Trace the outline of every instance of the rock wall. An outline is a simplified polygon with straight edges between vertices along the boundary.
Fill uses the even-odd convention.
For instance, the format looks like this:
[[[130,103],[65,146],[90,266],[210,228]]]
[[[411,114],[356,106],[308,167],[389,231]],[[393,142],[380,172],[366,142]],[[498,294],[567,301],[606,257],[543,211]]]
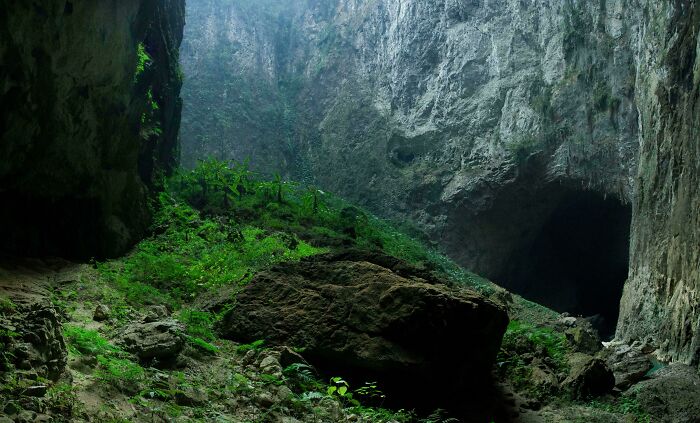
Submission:
[[[189,79],[182,92],[188,104],[183,117],[183,161],[191,165],[197,157],[251,158],[254,166],[268,172],[281,171],[290,176],[341,193],[383,215],[414,221],[463,264],[500,282],[513,272],[512,259],[531,249],[537,234],[565,200],[584,190],[633,205],[629,278],[622,301],[617,336],[626,340],[654,337],[663,357],[696,365],[700,359],[700,243],[699,149],[698,145],[699,19],[698,7],[690,0],[605,0],[601,1],[549,0],[336,0],[297,2],[292,9],[280,1],[236,2],[208,0],[189,4],[190,21],[181,55]]]
[[[645,18],[638,53],[638,102],[640,113],[640,139],[641,149],[632,230],[630,275],[621,304],[621,314],[617,329],[618,337],[630,339],[652,337],[660,347],[661,357],[695,365],[700,364],[700,145],[699,141],[700,116],[700,7],[692,1],[649,1],[642,3]]]
[[[169,172],[176,162],[181,103],[179,97],[181,78],[178,69],[178,52],[184,24],[184,0],[64,1],[28,2],[1,0],[0,6],[0,205],[0,249],[16,254],[51,255],[85,258],[114,255],[122,252],[144,232],[149,222],[148,201],[149,189],[154,188],[161,174]],[[143,71],[137,75],[139,43],[149,57],[143,61]]]
[[[589,2],[570,0],[332,0],[297,2],[292,6],[283,1],[239,2],[208,0],[189,3],[187,31],[181,54],[187,79],[183,91],[186,107],[183,113],[183,163],[190,165],[200,157],[251,159],[253,166],[269,173],[279,171],[291,177],[332,190],[385,216],[414,222],[455,258],[471,269],[502,282],[512,270],[509,263],[534,242],[534,238],[561,201],[573,191],[589,190],[627,202],[632,198],[637,150],[637,111],[634,101],[636,28],[628,0]]]

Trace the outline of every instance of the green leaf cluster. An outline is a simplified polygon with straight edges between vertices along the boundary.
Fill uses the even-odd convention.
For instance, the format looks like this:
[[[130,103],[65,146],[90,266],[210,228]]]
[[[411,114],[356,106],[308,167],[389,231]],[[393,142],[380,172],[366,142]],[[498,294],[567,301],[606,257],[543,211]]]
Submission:
[[[138,80],[139,76],[145,72],[147,66],[153,61],[151,57],[147,52],[144,43],[140,42],[137,46],[137,63],[134,76],[134,81]]]

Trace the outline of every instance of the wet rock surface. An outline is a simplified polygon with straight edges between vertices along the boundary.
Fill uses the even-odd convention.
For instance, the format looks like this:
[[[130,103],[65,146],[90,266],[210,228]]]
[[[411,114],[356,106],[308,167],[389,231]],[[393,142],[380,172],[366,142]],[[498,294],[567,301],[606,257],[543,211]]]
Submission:
[[[67,348],[62,332],[63,328],[62,321],[64,317],[56,306],[49,300],[54,284],[61,284],[75,279],[75,267],[61,260],[12,259],[0,256],[0,342],[3,346],[0,350],[0,373],[9,367],[16,368],[19,374],[35,380],[39,377],[55,381],[64,373],[67,362]]]
[[[478,389],[479,384],[487,380],[508,319],[503,309],[475,293],[453,289],[412,275],[411,266],[401,263],[400,270],[394,271],[378,263],[388,264],[384,257],[357,253],[326,256],[277,266],[256,276],[238,296],[234,308],[223,317],[218,329],[224,337],[245,342],[262,339],[272,343],[303,348],[303,356],[322,370],[353,376],[358,379],[380,380],[387,391],[397,390],[406,396],[402,401],[419,401],[445,400]],[[421,391],[415,398],[404,388],[416,385],[433,387],[430,392]]]
[[[652,359],[650,354],[654,349],[646,349],[639,345],[632,346],[620,343],[614,343],[606,348],[602,355],[614,373],[615,379],[615,385],[617,389],[625,390],[644,379],[647,374],[653,367]]]
[[[567,316],[562,318],[557,322],[559,326],[563,331],[572,349],[577,352],[594,355],[603,349],[603,345],[597,332],[586,319]]]
[[[697,326],[700,319],[700,291],[698,283],[700,279],[700,192],[697,188],[700,184],[700,152],[697,147],[697,136],[700,125],[700,62],[698,53],[700,9],[696,3],[650,0],[638,2],[647,10],[648,19],[639,48],[639,64],[637,98],[640,112],[641,146],[638,195],[634,199],[636,212],[632,222],[631,253],[629,278],[621,301],[617,337],[628,343],[652,336],[662,360],[698,364],[700,360],[700,331]]]

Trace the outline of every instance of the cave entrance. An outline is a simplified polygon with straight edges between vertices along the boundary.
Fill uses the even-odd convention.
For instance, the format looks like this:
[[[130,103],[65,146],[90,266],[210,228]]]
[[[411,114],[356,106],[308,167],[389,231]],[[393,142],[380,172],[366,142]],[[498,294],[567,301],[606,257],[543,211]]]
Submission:
[[[603,339],[609,339],[614,335],[623,287],[628,275],[631,208],[616,199],[604,197],[596,193],[581,191],[566,191],[558,200],[552,212],[528,244],[511,256],[509,271],[503,277],[503,284],[516,293],[558,311],[589,317]]]

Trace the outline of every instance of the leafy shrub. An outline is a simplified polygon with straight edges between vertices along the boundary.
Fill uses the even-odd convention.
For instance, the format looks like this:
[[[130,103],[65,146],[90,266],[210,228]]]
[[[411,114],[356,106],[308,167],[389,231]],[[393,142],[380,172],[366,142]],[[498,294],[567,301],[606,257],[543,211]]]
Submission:
[[[518,391],[525,392],[537,399],[541,400],[556,393],[544,390],[540,387],[534,385],[531,379],[532,369],[529,362],[525,360],[528,353],[539,352],[543,360],[549,360],[552,364],[554,373],[566,372],[568,368],[567,358],[568,346],[565,336],[548,328],[537,327],[515,320],[510,322],[502,343],[497,359],[501,376],[510,380],[513,385]]]
[[[65,418],[69,418],[75,415],[80,403],[76,392],[77,388],[69,384],[59,383],[50,387],[47,391],[46,396],[45,406],[52,411],[59,414]]]
[[[151,63],[152,59],[145,49],[145,44],[141,42],[137,46],[137,64],[135,72],[134,79],[136,81],[140,75],[144,73],[147,65]]]
[[[327,393],[330,397],[336,395],[340,397],[345,397],[349,395],[351,399],[351,394],[349,391],[349,385],[347,381],[340,377],[332,377],[330,381],[329,385],[327,389]]]
[[[63,332],[64,336],[68,342],[71,349],[75,352],[80,354],[101,355],[118,353],[122,351],[111,344],[95,330],[91,330],[72,325],[65,325]]]
[[[292,389],[302,394],[322,390],[323,386],[317,379],[315,375],[315,370],[309,365],[301,363],[294,363],[283,369],[283,374]]]
[[[185,325],[185,331],[188,335],[208,341],[215,339],[215,336],[213,332],[213,326],[215,318],[212,313],[200,311],[192,309],[184,309],[180,312],[178,320]]]
[[[12,314],[16,309],[16,305],[11,299],[4,297],[0,297],[0,314]]]
[[[219,348],[203,340],[203,339],[191,336],[187,336],[187,340],[191,345],[195,347],[201,351],[211,354],[218,354]]]

